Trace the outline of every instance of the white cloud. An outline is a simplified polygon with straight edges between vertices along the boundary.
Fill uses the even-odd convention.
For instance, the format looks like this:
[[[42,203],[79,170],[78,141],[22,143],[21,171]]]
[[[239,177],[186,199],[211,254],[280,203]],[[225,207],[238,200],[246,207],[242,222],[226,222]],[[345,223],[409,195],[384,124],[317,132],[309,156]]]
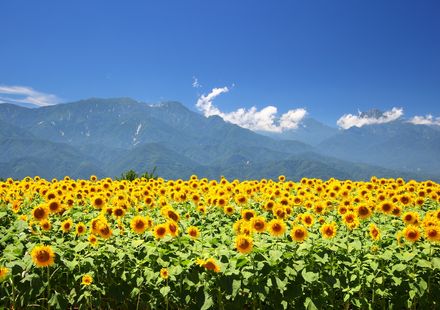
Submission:
[[[9,102],[24,103],[28,103],[33,104],[39,106],[45,106],[54,105],[60,102],[60,99],[56,95],[43,93],[35,90],[29,87],[21,86],[12,86],[0,85],[0,100]],[[8,96],[1,96],[6,95]]]
[[[199,82],[197,78],[198,77],[193,76],[193,80],[192,85],[193,88],[201,88],[202,86]]]
[[[380,124],[391,122],[396,120],[400,118],[403,114],[403,108],[393,108],[390,110],[385,112],[380,115],[372,115],[364,114],[359,112],[358,115],[346,114],[341,117],[337,120],[337,125],[343,129],[348,129],[352,127],[361,127],[365,125]]]
[[[435,117],[435,118],[430,114],[429,114],[425,116],[415,116],[410,119],[409,122],[416,125],[435,125],[440,126],[440,117]]]
[[[201,95],[197,101],[196,105],[199,110],[207,117],[215,115],[222,117],[226,121],[251,130],[260,131],[281,132],[290,129],[296,129],[301,121],[307,113],[306,109],[300,108],[291,110],[281,115],[279,119],[277,117],[277,108],[274,106],[267,106],[260,110],[255,107],[251,107],[250,109],[240,108],[235,111],[227,113],[223,112],[212,103],[214,99],[221,94],[229,92],[229,87],[224,87],[222,88],[215,88],[207,95]]]

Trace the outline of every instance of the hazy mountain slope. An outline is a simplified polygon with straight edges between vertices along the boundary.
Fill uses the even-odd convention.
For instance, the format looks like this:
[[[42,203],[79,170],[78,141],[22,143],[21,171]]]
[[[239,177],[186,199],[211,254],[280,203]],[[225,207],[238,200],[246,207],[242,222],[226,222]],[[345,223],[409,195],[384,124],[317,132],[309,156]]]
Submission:
[[[309,144],[314,146],[331,137],[338,133],[338,128],[328,126],[310,117],[306,117],[306,118],[302,120],[298,127],[299,128],[284,131],[280,133],[264,132],[258,132],[275,139],[294,140]]]
[[[399,121],[386,124],[364,126],[360,128],[354,127],[347,130],[342,130],[336,135],[324,141],[318,145],[318,149],[324,154],[351,161],[368,163],[399,170],[424,173],[434,173],[440,170],[440,131],[429,126],[421,125],[415,125]]]

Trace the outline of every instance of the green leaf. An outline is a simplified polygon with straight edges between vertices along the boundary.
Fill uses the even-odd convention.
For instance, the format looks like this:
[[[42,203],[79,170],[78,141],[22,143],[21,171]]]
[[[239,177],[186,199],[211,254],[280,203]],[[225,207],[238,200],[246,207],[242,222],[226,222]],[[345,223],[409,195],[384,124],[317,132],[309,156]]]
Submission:
[[[402,255],[403,260],[407,262],[414,258],[416,255],[415,253],[411,252],[404,252]]]
[[[74,252],[80,252],[86,248],[88,247],[89,243],[85,242],[81,242],[77,244],[74,249]]]
[[[142,286],[140,285],[144,282],[144,278],[142,277],[138,277],[136,280],[137,287],[138,286]]]
[[[432,264],[434,268],[439,269],[440,269],[440,258],[436,258],[438,257],[432,259]]]
[[[139,246],[144,243],[144,240],[133,240],[132,243],[132,247],[135,248]]]
[[[232,296],[234,299],[237,294],[241,287],[241,281],[236,279],[234,279],[232,283]]]
[[[205,291],[205,298],[203,306],[202,305],[201,310],[206,310],[212,307],[214,304],[212,297],[210,296],[208,292]]]
[[[309,297],[307,297],[304,303],[304,305],[305,309],[310,310],[316,310],[318,309],[313,302]]]
[[[396,271],[400,272],[405,270],[407,266],[407,265],[401,263],[394,265],[392,268],[392,272]]]
[[[379,265],[376,261],[371,261],[370,265],[374,272],[375,271],[376,271]]]
[[[305,281],[310,283],[314,282],[319,279],[319,274],[317,273],[311,272],[307,272],[306,269],[303,269],[301,273],[301,274]]]
[[[424,268],[432,268],[432,263],[426,260],[422,259],[420,259],[419,261],[418,259],[417,266]]]
[[[167,296],[170,291],[171,290],[169,286],[165,286],[161,288],[160,291],[160,292],[164,297]]]

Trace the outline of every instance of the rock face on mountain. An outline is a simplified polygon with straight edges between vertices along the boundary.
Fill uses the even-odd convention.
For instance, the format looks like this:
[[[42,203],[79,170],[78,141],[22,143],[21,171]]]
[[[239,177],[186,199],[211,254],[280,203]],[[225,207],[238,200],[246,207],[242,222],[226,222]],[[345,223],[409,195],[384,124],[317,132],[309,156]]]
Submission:
[[[372,175],[395,177],[403,174],[399,170],[407,170],[406,177],[417,178],[438,177],[430,167],[437,167],[438,161],[432,155],[440,148],[439,137],[440,131],[426,126],[416,126],[408,124],[399,124],[408,133],[402,134],[400,129],[393,126],[358,128],[342,131],[326,126],[314,120],[307,120],[299,130],[274,139],[223,121],[220,117],[205,117],[188,109],[178,102],[167,102],[151,105],[128,98],[99,99],[93,98],[76,102],[32,109],[9,104],[0,104],[0,177],[21,178],[27,176],[39,175],[46,178],[61,177],[69,175],[75,178],[84,178],[91,174],[114,177],[129,169],[134,169],[139,172],[150,170],[155,166],[159,175],[165,178],[185,178],[193,174],[214,178],[225,176],[231,178],[252,178],[275,177],[281,173],[296,179],[306,176],[311,177],[368,178]],[[381,157],[396,151],[409,152],[410,156],[394,154],[401,164],[392,159],[385,160]],[[376,160],[362,154],[373,145]],[[390,169],[365,164],[360,165],[344,161],[348,160],[373,164]],[[318,145],[314,146],[296,140],[308,141]],[[423,135],[422,139],[413,140],[416,135]],[[419,159],[425,160],[417,165]]]

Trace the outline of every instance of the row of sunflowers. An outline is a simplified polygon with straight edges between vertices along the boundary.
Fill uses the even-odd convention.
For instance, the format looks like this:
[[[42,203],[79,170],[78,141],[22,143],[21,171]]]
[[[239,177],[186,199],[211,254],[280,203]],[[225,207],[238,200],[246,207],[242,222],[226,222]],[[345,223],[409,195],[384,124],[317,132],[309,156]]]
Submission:
[[[281,309],[301,308],[314,309],[390,308],[435,309],[440,305],[440,185],[432,181],[419,182],[400,179],[380,179],[373,177],[367,182],[309,179],[293,182],[280,175],[279,180],[206,180],[193,176],[188,180],[138,179],[132,181],[92,178],[88,180],[56,179],[49,181],[38,177],[0,182],[0,306],[11,309],[34,308],[191,309]]]

